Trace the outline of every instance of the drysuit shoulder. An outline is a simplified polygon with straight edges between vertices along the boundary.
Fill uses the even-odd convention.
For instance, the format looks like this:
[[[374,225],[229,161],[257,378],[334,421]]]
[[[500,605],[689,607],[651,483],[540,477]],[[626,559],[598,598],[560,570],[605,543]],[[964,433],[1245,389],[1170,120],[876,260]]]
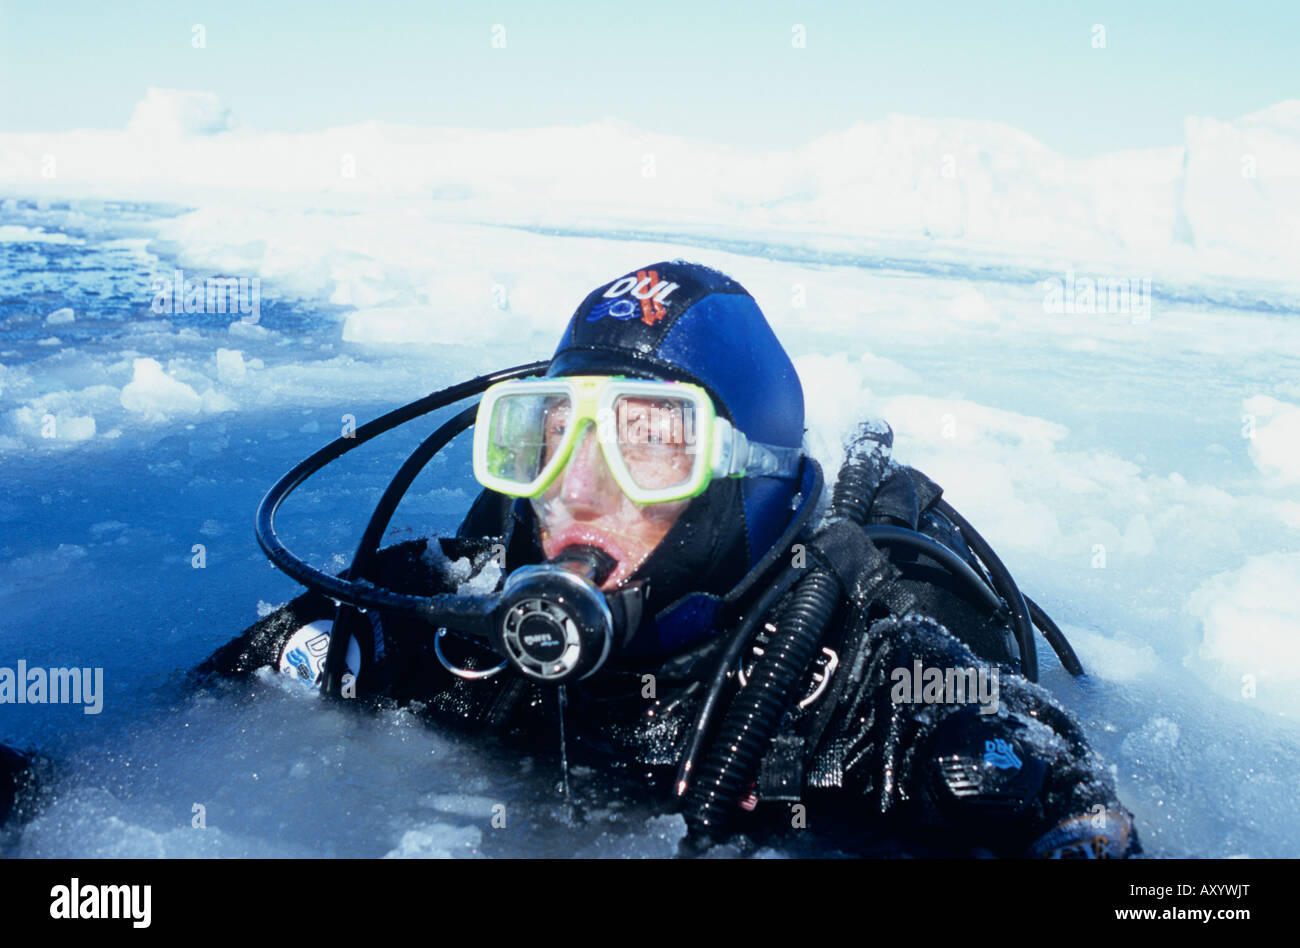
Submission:
[[[1012,663],[1016,654],[1009,626],[1002,618],[990,615],[987,607],[973,597],[969,586],[957,578],[948,567],[921,552],[904,547],[890,547],[890,560],[902,573],[900,582],[916,599],[918,612],[932,617],[985,660]],[[868,523],[909,529],[938,542],[964,560],[978,574],[982,568],[958,529],[942,512],[938,504],[943,489],[927,476],[915,468],[895,465],[880,483],[867,516]]]
[[[298,630],[315,621],[335,619],[336,603],[315,591],[306,591],[253,624],[216,651],[194,671],[199,676],[234,676],[246,674],[262,667],[276,667],[285,644]],[[395,591],[410,594],[431,594],[438,591],[438,571],[426,556],[428,540],[421,538],[396,544],[379,551],[368,577]]]
[[[297,630],[314,621],[333,618],[335,606],[327,598],[309,590],[260,619],[216,651],[194,670],[199,677],[218,676],[227,677],[247,674],[261,667],[276,666],[284,644]]]
[[[456,533],[456,540],[467,542],[480,538],[494,540],[504,545],[504,560],[509,570],[521,565],[541,562],[544,558],[536,528],[537,523],[530,504],[525,500],[519,500],[485,488],[475,500]]]
[[[456,537],[503,537],[507,531],[513,500],[508,496],[485,488],[479,494],[471,506],[456,533]]]
[[[1001,855],[1068,856],[1087,843],[1098,856],[1126,856],[1141,852],[1130,814],[1119,802],[1112,779],[1090,747],[1077,721],[1046,691],[995,665],[987,665],[928,615],[882,619],[870,625],[863,641],[863,660],[853,662],[828,748],[840,769],[832,772],[852,798],[886,821],[972,846],[982,845]]]

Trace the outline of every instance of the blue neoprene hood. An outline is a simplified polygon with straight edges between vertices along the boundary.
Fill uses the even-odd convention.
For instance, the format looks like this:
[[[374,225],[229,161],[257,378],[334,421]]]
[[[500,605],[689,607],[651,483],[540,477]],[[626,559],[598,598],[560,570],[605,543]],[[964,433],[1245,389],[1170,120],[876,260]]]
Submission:
[[[791,362],[754,299],[738,283],[715,269],[681,260],[649,264],[593,290],[577,308],[561,340],[547,374],[553,376],[604,374],[695,382],[709,391],[717,409],[750,439],[774,445],[800,448],[804,431],[803,387]],[[745,478],[739,483],[744,524],[710,525],[714,529],[743,529],[744,572],[756,564],[781,535],[792,516],[792,502],[800,487],[799,481],[771,478]],[[666,633],[669,625],[678,630],[657,644],[665,648],[682,646],[682,624],[663,611],[658,618]],[[669,535],[676,557],[690,556],[690,537]],[[713,563],[696,563],[700,577],[707,577]],[[709,492],[732,489],[716,481]],[[674,601],[685,607],[689,603],[674,594]],[[700,528],[686,523],[681,533]],[[700,589],[716,595],[726,590]]]

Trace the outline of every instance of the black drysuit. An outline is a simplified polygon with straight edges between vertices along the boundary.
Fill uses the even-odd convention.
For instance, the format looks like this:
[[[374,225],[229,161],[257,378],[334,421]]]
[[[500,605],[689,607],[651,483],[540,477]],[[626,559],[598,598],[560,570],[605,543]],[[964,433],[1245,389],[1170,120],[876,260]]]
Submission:
[[[872,852],[871,839],[908,839],[918,852],[1074,857],[1125,856],[1141,851],[1129,815],[1116,798],[1112,783],[1072,717],[1047,692],[1017,674],[1016,650],[1005,613],[993,614],[944,566],[920,553],[890,551],[896,577],[882,601],[853,601],[851,579],[822,640],[823,652],[800,686],[751,783],[734,805],[734,829],[762,833],[762,827],[801,825],[790,816],[797,802],[806,824],[836,825],[841,842],[862,829],[862,852]],[[724,630],[697,647],[666,659],[613,661],[591,678],[568,685],[565,719],[568,758],[642,780],[669,805],[678,768],[728,636]],[[335,629],[346,626],[363,646],[356,691],[421,703],[431,721],[540,747],[557,747],[556,690],[507,669],[493,677],[471,681],[448,672],[445,663],[472,670],[493,667],[500,659],[451,635],[441,639],[441,657],[434,653],[434,629],[411,618],[340,612]],[[454,591],[462,576],[450,562],[467,555],[478,570],[493,557],[486,538],[505,538],[508,568],[542,559],[527,507],[485,490],[457,534],[433,549],[422,539],[386,548],[368,578],[394,591],[426,595]],[[981,568],[957,528],[935,507],[941,490],[921,473],[892,463],[866,519],[918,531],[953,550],[977,570]],[[334,603],[309,591],[263,619],[213,655],[198,671],[227,676],[278,663],[290,635],[310,621],[336,619]],[[723,702],[742,685],[748,650],[727,684]],[[756,588],[734,605],[733,616],[743,614],[763,590]]]

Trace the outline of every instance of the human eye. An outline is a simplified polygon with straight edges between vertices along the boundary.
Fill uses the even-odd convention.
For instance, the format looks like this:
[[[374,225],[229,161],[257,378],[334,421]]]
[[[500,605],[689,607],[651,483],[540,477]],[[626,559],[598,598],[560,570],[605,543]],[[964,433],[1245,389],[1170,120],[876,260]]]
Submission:
[[[664,402],[656,406],[651,430],[654,438],[653,443],[660,444],[681,444],[683,439],[683,416],[682,407],[674,402]]]
[[[566,405],[553,405],[545,410],[543,429],[546,440],[552,443],[562,438],[567,431],[569,422],[569,412]]]

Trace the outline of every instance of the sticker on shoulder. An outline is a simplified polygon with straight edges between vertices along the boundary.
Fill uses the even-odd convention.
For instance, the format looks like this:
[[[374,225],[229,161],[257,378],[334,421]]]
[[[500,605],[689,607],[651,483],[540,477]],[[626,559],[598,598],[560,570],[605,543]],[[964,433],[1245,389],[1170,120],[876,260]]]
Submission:
[[[332,620],[317,620],[298,629],[286,642],[279,659],[278,671],[283,674],[289,674],[305,686],[314,687],[319,684],[328,651],[332,627]],[[354,677],[359,677],[360,653],[356,640],[353,636],[349,641],[345,664]]]

